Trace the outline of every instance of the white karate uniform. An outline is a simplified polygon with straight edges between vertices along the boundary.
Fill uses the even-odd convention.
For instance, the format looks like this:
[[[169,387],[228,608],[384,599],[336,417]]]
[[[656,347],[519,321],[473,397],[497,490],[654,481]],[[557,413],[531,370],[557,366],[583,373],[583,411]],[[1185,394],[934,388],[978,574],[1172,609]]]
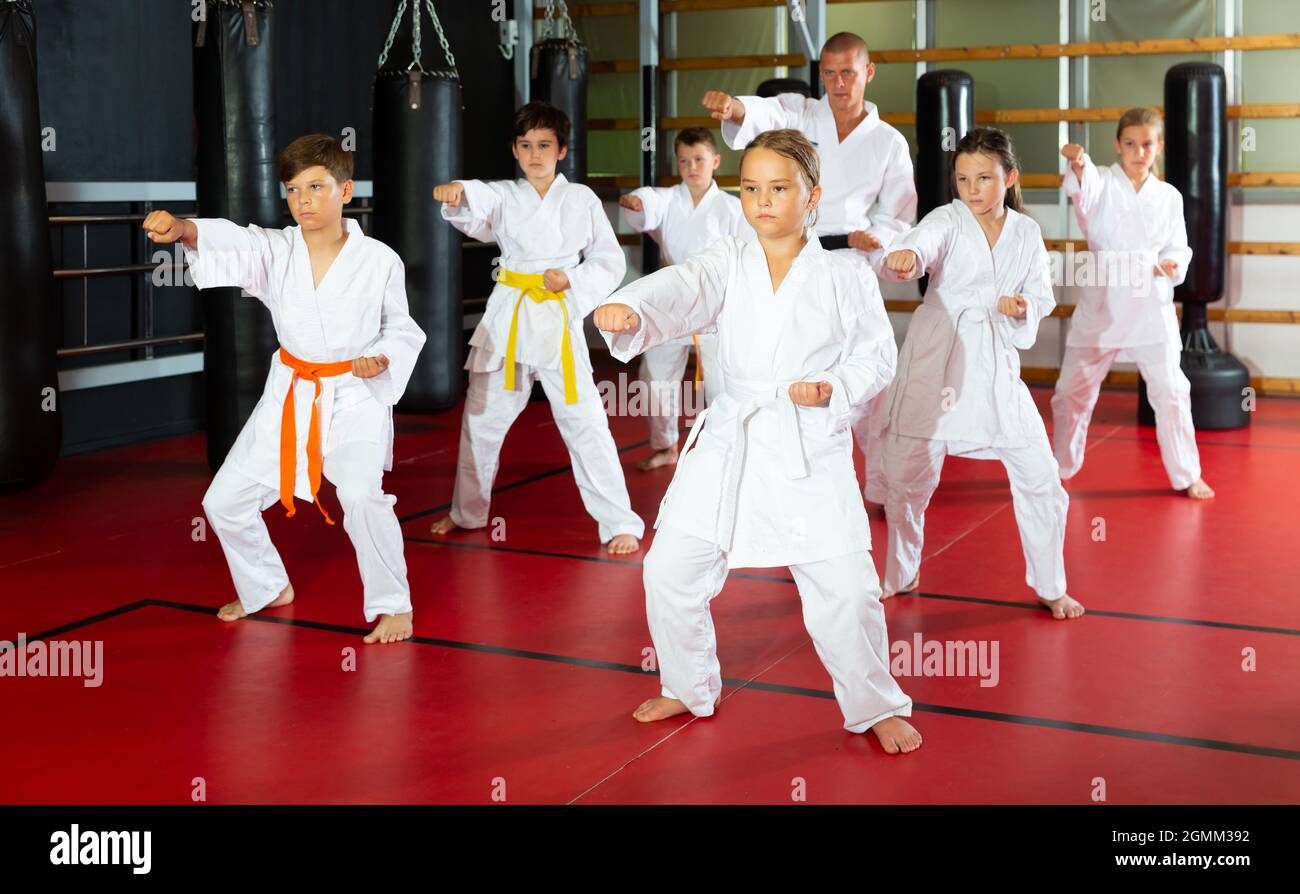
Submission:
[[[344,512],[343,524],[355,548],[363,585],[365,618],[412,611],[400,527],[393,508],[397,498],[382,492],[382,473],[392,468],[393,433],[392,408],[403,394],[426,336],[408,313],[403,262],[391,248],[363,234],[355,219],[345,218],[348,238],[317,288],[314,284],[309,252],[299,226],[271,230],[254,225],[242,227],[224,219],[197,219],[198,249],[184,251],[197,288],[238,287],[261,300],[269,310],[281,346],[297,359],[326,364],[385,354],[390,360],[387,370],[364,380],[349,373],[320,379],[318,411],[323,476],[335,484]],[[236,591],[246,612],[256,612],[274,599],[289,581],[260,513],[279,499],[281,417],[293,371],[275,353],[263,393],[202,500],[204,509],[227,557]],[[296,497],[311,502],[306,451],[315,386],[300,377],[295,386]]]
[[[911,227],[918,209],[912,163],[907,140],[894,127],[881,120],[876,105],[863,101],[867,115],[841,143],[827,96],[815,99],[792,93],[766,98],[754,96],[738,97],[746,109],[743,123],[722,122],[722,134],[729,147],[740,150],[762,131],[784,128],[799,129],[817,148],[821,165],[822,195],[816,213],[816,230],[819,235],[843,235],[862,229],[876,237],[883,247],[867,254],[854,249],[840,249],[839,253],[864,261],[876,272],[893,242]],[[880,434],[883,427],[883,391],[857,414],[853,424],[854,435],[866,461],[866,499],[876,504],[884,501],[883,476],[880,469]]]
[[[744,217],[739,199],[723,191],[712,181],[697,205],[693,202],[688,185],[680,183],[672,187],[642,187],[630,193],[641,200],[642,210],[621,209],[624,219],[635,232],[648,233],[659,245],[665,266],[680,263],[708,247],[721,236],[732,235],[748,240],[757,236]],[[640,375],[654,394],[653,411],[648,414],[651,445],[656,451],[676,446],[678,442],[681,386],[691,347],[698,343],[697,362],[701,368],[706,402],[724,390],[716,360],[716,335],[712,331],[697,333],[648,350],[642,356]]]
[[[1007,470],[1026,564],[1026,582],[1044,599],[1052,601],[1066,594],[1063,547],[1068,497],[1062,487],[1043,422],[1021,377],[1018,350],[1033,346],[1040,322],[1054,307],[1049,261],[1038,224],[1029,216],[1009,209],[1001,234],[992,250],[975,216],[961,200],[932,210],[917,226],[895,243],[895,249],[910,249],[919,258],[912,277],[929,272],[930,282],[922,304],[914,314],[900,354],[899,368],[887,398],[883,459],[889,538],[884,587],[890,594],[906,588],[916,577],[922,556],[924,512],[939,480],[945,454],[1001,461]],[[998,297],[1020,295],[1029,303],[1025,318],[1019,321],[996,310]],[[899,278],[885,269],[881,275]]]
[[[504,389],[504,361],[519,290],[498,282],[491,293],[482,318],[470,340],[471,349],[465,366],[471,376],[462,426],[451,518],[461,528],[482,528],[488,524],[491,492],[505,435],[526,404],[533,380],[541,380],[571,459],[583,504],[598,524],[601,543],[621,534],[643,535],[644,522],[632,511],[621,466],[602,400],[592,380],[593,371],[581,321],[619,285],[626,271],[625,257],[599,199],[586,185],[570,183],[559,173],[543,198],[527,180],[497,181],[459,180],[465,190],[460,207],[441,206],[442,217],[471,238],[500,245],[502,269],[525,274],[541,274],[549,268],[564,270],[570,281],[564,300],[539,303],[524,299],[518,308],[515,391]],[[563,338],[571,345],[578,396],[576,404],[565,404],[561,357]]]
[[[1120,266],[1095,265],[1108,284],[1084,286],[1072,318],[1063,361],[1052,402],[1055,452],[1063,479],[1072,477],[1083,465],[1089,423],[1102,382],[1114,360],[1136,362],[1147,385],[1148,398],[1155,414],[1157,439],[1172,488],[1183,490],[1200,478],[1201,471],[1191,411],[1190,384],[1180,366],[1182,344],[1173,299],[1174,287],[1185,279],[1192,254],[1187,238],[1182,198],[1177,188],[1151,174],[1136,193],[1120,164],[1099,170],[1085,153],[1082,184],[1070,166],[1063,181],[1091,251],[1103,258],[1111,252]],[[1179,264],[1172,279],[1153,269],[1165,259]]]
[[[875,280],[861,277],[858,265],[823,249],[812,235],[775,293],[761,242],[725,237],[685,263],[660,270],[621,289],[609,300],[630,305],[641,317],[633,333],[603,333],[615,358],[624,359],[703,327],[716,326],[725,391],[695,419],[656,523],[658,532],[644,565],[648,620],[657,655],[664,696],[681,700],[696,716],[711,715],[721,682],[709,602],[722,588],[729,568],[790,566],[800,590],[805,623],[831,678],[847,729],[861,733],[886,716],[910,716],[911,702],[889,674],[887,638],[877,579],[869,556],[870,534],[854,471],[849,426],[853,411],[889,382],[897,351]],[[801,407],[791,401],[788,386],[797,381],[829,381],[833,389],[828,407]]]

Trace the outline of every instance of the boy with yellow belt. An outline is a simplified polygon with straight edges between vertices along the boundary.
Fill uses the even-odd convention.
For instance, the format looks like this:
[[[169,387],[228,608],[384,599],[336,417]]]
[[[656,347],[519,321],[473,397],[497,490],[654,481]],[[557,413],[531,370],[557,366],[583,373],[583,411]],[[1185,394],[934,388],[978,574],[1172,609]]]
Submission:
[[[599,199],[591,190],[556,173],[556,163],[567,155],[568,118],[562,111],[538,100],[520,108],[515,115],[513,153],[525,177],[516,181],[458,180],[435,188],[433,198],[443,203],[442,217],[472,239],[497,243],[501,250],[497,281],[473,337],[466,367],[470,374],[462,425],[455,489],[449,514],[432,524],[432,534],[445,534],[457,528],[482,528],[488,524],[490,499],[504,437],[527,403],[533,381],[541,381],[568,452],[584,507],[597,522],[600,541],[611,554],[636,552],[645,524],[631,509],[623,472],[593,372],[581,320],[621,284],[627,267],[623,253]]]

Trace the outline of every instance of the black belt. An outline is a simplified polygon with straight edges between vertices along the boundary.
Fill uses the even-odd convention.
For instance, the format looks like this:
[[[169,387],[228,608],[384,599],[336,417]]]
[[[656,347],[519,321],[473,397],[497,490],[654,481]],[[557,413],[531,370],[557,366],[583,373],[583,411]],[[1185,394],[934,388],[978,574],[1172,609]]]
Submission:
[[[833,250],[849,248],[848,237],[847,233],[842,235],[835,235],[819,236],[818,239],[823,249],[828,250]]]

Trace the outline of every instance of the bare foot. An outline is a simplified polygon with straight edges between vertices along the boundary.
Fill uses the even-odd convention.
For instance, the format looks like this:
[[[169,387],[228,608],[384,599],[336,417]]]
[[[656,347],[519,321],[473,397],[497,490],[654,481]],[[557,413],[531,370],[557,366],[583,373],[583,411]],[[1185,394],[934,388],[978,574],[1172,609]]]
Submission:
[[[377,625],[373,631],[362,640],[365,644],[384,643],[393,643],[408,639],[412,636],[413,631],[412,620],[412,611],[394,615],[381,614]]]
[[[620,534],[613,537],[607,544],[607,553],[615,555],[636,553],[639,549],[639,542],[637,538],[629,534]]]
[[[1040,600],[1044,605],[1050,609],[1055,619],[1072,619],[1080,617],[1086,612],[1084,606],[1067,594],[1054,601]]]
[[[880,721],[871,727],[871,731],[876,735],[885,751],[890,754],[907,753],[915,750],[921,746],[922,742],[921,734],[905,720],[901,717],[893,716]]]
[[[646,471],[668,465],[675,465],[678,459],[678,449],[675,445],[669,448],[657,450],[650,456],[636,463],[636,469]]]
[[[452,519],[450,515],[446,515],[433,523],[430,529],[430,533],[437,535],[442,535],[451,532],[459,527]]]
[[[1206,500],[1214,497],[1215,493],[1203,480],[1199,478],[1184,491],[1189,498],[1196,500]]]
[[[238,599],[221,607],[217,614],[220,619],[227,622],[238,620],[247,617],[247,613]],[[288,584],[274,600],[264,608],[270,608],[281,607],[292,603],[294,598],[294,592],[291,584]]]
[[[659,696],[645,701],[633,712],[633,717],[639,721],[645,723],[666,719],[679,714],[688,712],[688,708],[680,700]]]
[[[895,591],[884,590],[880,598],[883,601],[896,595],[905,595],[915,593],[919,587],[919,572],[908,585]]]

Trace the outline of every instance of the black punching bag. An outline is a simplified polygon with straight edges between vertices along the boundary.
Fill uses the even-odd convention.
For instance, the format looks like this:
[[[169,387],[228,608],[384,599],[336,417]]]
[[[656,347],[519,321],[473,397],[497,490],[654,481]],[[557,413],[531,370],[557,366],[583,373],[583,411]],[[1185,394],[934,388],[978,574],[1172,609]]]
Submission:
[[[974,126],[974,89],[972,76],[962,70],[937,70],[927,72],[918,78],[916,89],[916,133],[917,151],[915,177],[918,200],[917,221],[936,208],[951,203],[956,196],[953,186],[952,162],[957,142]],[[929,275],[921,277],[918,284],[921,294],[925,294]]]
[[[557,173],[561,173],[571,182],[584,182],[587,175],[587,49],[574,35],[567,38],[549,38],[536,43],[532,50],[530,99],[544,101],[564,111],[570,119],[571,127],[566,158],[557,163]]]
[[[380,69],[376,74],[373,91],[374,162],[374,215],[371,235],[396,251],[405,263],[407,297],[411,315],[428,336],[398,409],[402,412],[419,413],[441,412],[453,407],[460,395],[464,339],[461,236],[441,215],[432,195],[433,187],[462,175],[462,92],[458,73],[454,70]]]
[[[61,422],[58,409],[57,351],[59,342],[59,306],[53,282],[37,88],[35,19],[31,0],[0,3],[0,152],[7,184],[0,205],[0,376],[0,493],[10,493],[35,485],[49,474],[61,450]]]
[[[1248,370],[1238,359],[1220,350],[1207,328],[1207,305],[1223,297],[1226,275],[1226,222],[1228,198],[1228,151],[1225,72],[1213,63],[1194,62],[1175,65],[1167,72],[1164,84],[1166,180],[1182,193],[1187,232],[1193,255],[1184,282],[1175,289],[1175,298],[1183,303],[1181,368],[1191,383],[1192,418],[1196,429],[1226,429],[1250,424],[1246,389],[1250,386]],[[1147,400],[1145,382],[1140,382],[1139,423],[1154,424],[1156,420]]]
[[[810,88],[808,83],[799,78],[773,78],[761,82],[756,89],[755,95],[765,98],[775,97],[783,94],[794,93],[806,97],[810,97]]]
[[[197,136],[196,186],[199,217],[224,217],[240,225],[255,224],[270,228],[280,228],[281,201],[276,167],[272,78],[272,8],[266,0],[238,4],[223,0],[204,0],[204,18],[194,25],[193,82]],[[205,335],[204,372],[207,459],[214,472],[221,464],[262,393],[277,341],[270,315],[259,300],[242,295],[238,288],[215,288],[201,291]]]

